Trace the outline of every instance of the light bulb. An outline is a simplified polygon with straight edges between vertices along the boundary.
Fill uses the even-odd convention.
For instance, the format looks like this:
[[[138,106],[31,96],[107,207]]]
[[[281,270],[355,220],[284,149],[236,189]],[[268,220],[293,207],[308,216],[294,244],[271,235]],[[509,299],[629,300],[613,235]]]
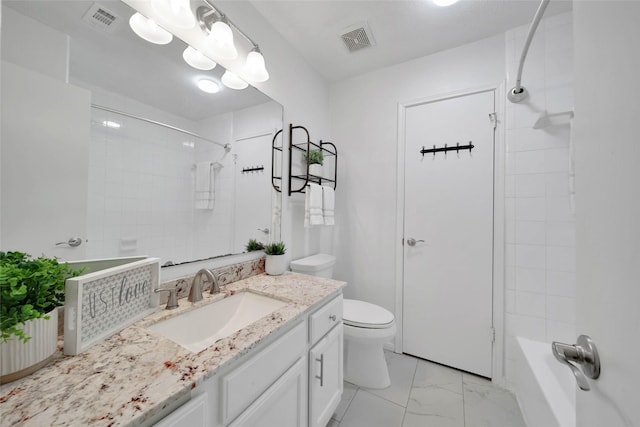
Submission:
[[[173,35],[156,24],[154,20],[147,18],[139,13],[135,13],[131,17],[129,21],[130,26],[137,35],[145,40],[155,44],[167,44],[172,41]]]
[[[256,82],[263,82],[269,79],[269,75],[266,69],[265,64],[264,58],[259,49],[256,47],[248,54],[243,71],[243,75],[251,81]]]
[[[248,87],[248,83],[239,78],[236,74],[232,73],[227,70],[223,75],[221,80],[224,85],[232,89],[240,90],[244,89]]]
[[[152,3],[155,11],[157,12],[160,17],[168,23],[178,28],[187,29],[194,27],[196,23],[195,18],[191,9],[189,0],[154,0]]]
[[[218,20],[212,24],[209,35],[207,37],[207,41],[211,46],[212,50],[216,56],[222,59],[235,59],[237,56],[237,51],[233,42],[233,34],[231,29],[227,23],[223,21],[224,20]]]
[[[198,80],[197,85],[199,89],[207,93],[215,93],[219,92],[220,88],[218,84],[212,80],[208,79],[202,79]]]
[[[183,58],[188,64],[194,68],[207,71],[212,69],[216,67],[216,62],[215,62],[207,57],[198,50],[190,46],[188,46],[183,53]]]
[[[458,2],[460,0],[432,0],[435,5],[443,7],[449,6],[453,4]]]

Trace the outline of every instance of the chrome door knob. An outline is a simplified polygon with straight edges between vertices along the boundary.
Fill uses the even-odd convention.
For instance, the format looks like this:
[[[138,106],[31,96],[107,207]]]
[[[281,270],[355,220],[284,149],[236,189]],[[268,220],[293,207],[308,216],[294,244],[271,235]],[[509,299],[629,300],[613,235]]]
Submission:
[[[407,244],[412,247],[416,245],[416,243],[420,242],[424,242],[424,240],[417,240],[413,238],[409,238],[408,240],[407,238]]]
[[[67,245],[71,247],[76,247],[81,245],[82,243],[82,239],[78,237],[70,237],[68,241],[64,242],[59,242],[55,244],[56,246],[63,245]]]

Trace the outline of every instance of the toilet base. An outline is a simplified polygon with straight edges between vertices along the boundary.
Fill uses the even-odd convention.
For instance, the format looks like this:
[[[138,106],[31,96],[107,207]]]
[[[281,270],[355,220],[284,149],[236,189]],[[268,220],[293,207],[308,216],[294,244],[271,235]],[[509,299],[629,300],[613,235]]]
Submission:
[[[345,326],[344,355],[344,380],[360,387],[375,389],[383,389],[389,387],[391,383],[387,365],[383,349],[383,344],[395,334],[395,326],[387,330],[370,330],[366,332],[373,332],[380,335],[386,335],[381,339],[370,339],[363,339],[359,337],[350,336],[352,330],[358,334],[357,329],[353,330],[349,326]]]

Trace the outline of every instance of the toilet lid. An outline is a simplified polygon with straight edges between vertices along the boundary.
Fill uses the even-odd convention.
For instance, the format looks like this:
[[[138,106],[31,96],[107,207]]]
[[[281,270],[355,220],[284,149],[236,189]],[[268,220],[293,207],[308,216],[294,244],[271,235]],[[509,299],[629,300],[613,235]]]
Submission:
[[[357,300],[343,299],[343,322],[348,325],[365,328],[377,329],[389,327],[394,320],[394,315],[389,311],[379,306],[363,301]]]

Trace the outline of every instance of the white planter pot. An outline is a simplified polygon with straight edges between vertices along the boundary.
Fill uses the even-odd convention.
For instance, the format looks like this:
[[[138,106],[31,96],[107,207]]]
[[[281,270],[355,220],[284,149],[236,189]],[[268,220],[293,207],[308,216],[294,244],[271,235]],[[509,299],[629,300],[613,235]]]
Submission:
[[[13,381],[31,374],[37,370],[45,366],[57,349],[58,327],[58,308],[48,312],[49,320],[43,318],[30,320],[25,323],[22,328],[27,336],[32,338],[25,343],[16,337],[12,337],[8,342],[0,342],[0,371],[1,375],[0,382],[2,384]]]
[[[287,269],[288,265],[287,264],[286,255],[266,255],[265,270],[268,275],[280,275],[284,273]]]
[[[317,164],[310,164],[309,167],[309,174],[312,175],[320,177],[322,177],[323,169],[323,165]]]

